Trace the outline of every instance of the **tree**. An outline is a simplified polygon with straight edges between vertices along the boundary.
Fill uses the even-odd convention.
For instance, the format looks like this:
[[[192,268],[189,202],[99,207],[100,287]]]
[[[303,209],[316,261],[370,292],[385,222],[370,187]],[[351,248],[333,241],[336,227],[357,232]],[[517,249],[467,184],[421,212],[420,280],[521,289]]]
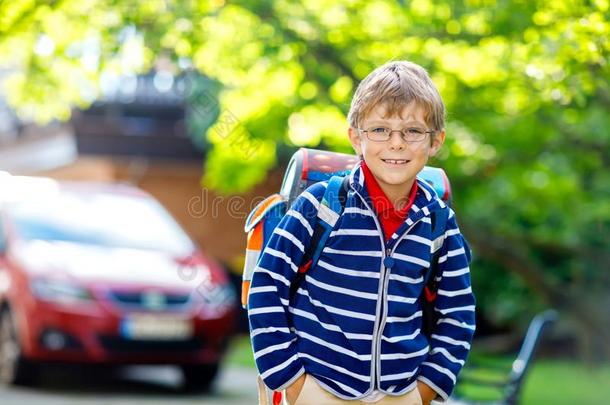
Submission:
[[[608,172],[610,128],[609,1],[506,1],[482,0],[454,1],[415,0],[411,1],[315,0],[304,2],[278,1],[178,1],[72,0],[40,2],[25,1],[0,2],[0,56],[16,70],[6,84],[11,103],[22,113],[43,120],[68,117],[71,105],[86,105],[99,94],[99,80],[114,74],[145,71],[161,56],[171,59],[176,69],[190,65],[222,85],[215,111],[219,118],[205,135],[212,148],[206,160],[205,183],[227,193],[243,191],[264,179],[283,147],[319,145],[348,152],[345,117],[355,85],[373,68],[391,59],[409,59],[427,67],[440,90],[449,110],[446,147],[435,163],[444,166],[453,182],[462,227],[473,243],[477,259],[474,275],[475,289],[487,315],[502,324],[527,307],[549,305],[565,310],[577,327],[587,352],[610,355],[604,342],[610,341],[610,322],[606,311],[610,304],[610,176]],[[203,93],[190,91],[189,95],[196,103]]]

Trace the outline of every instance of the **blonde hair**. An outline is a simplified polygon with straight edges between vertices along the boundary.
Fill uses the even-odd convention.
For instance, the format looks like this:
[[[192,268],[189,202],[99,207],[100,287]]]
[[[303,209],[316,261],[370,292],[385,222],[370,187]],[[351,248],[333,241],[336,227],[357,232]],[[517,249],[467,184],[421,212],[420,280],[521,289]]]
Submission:
[[[357,129],[366,116],[379,105],[386,105],[386,116],[397,116],[405,106],[413,102],[424,109],[426,123],[437,133],[444,129],[445,117],[445,108],[439,92],[424,68],[412,62],[406,61],[391,61],[377,68],[364,78],[359,84],[353,97],[348,117],[349,126]]]

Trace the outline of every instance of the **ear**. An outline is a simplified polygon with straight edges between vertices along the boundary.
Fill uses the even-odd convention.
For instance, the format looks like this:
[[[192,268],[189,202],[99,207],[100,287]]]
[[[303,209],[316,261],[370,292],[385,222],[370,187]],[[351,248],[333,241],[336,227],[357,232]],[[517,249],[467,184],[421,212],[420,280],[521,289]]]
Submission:
[[[351,144],[355,151],[358,156],[362,156],[362,151],[361,138],[357,130],[354,128],[350,126],[348,130],[348,136]]]
[[[431,147],[429,152],[429,156],[434,156],[439,151],[443,144],[445,140],[445,130],[443,130],[433,139]]]

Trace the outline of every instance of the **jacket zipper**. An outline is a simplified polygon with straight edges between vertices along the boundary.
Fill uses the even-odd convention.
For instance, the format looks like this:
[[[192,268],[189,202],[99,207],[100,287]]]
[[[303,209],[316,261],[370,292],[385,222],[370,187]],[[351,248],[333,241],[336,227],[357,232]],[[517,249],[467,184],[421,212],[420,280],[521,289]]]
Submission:
[[[385,240],[383,236],[383,232],[379,221],[374,212],[359,192],[355,190],[355,192],[369,211],[373,213],[373,218],[379,232],[381,244],[383,245],[380,272],[380,288],[382,288],[385,278],[385,270],[386,270],[384,262],[386,257],[386,252],[390,253],[390,249],[386,248]],[[372,357],[371,374],[372,386],[368,392],[370,392],[378,387],[378,376],[379,372],[377,363],[378,353],[377,354],[378,346],[376,339],[379,333],[379,329],[381,323],[376,320],[374,326],[372,344]],[[383,314],[383,299],[377,301],[376,314],[375,313],[377,319],[377,314]],[[381,290],[381,296],[383,296],[383,290]],[[380,291],[378,287],[378,296]]]
[[[376,375],[374,384],[379,386],[380,390],[380,382],[381,378],[380,365],[381,335],[385,326],[387,318],[387,293],[389,281],[389,275],[392,269],[387,269],[382,260],[382,267],[386,270],[383,279],[383,286],[381,302],[382,302],[381,308],[382,310],[379,322],[379,327],[377,331],[377,336],[374,336],[374,340],[376,345],[375,361]],[[391,249],[386,249],[386,257],[391,257],[400,242],[413,228],[417,223],[423,219],[423,216],[413,223],[396,241]]]
[[[389,272],[385,265],[385,258],[390,257],[400,242],[423,217],[414,222],[399,238],[395,243],[392,249],[387,248],[385,242],[383,235],[383,231],[376,215],[372,215],[380,235],[380,239],[383,247],[380,270],[380,282],[381,294],[381,298],[378,302],[376,310],[376,318],[380,315],[379,320],[375,322],[373,333],[371,378],[373,381],[373,385],[372,389],[380,388],[380,358],[381,334],[385,325],[387,305],[385,305],[387,294],[387,288],[386,284],[390,281],[388,276]],[[374,214],[372,210],[360,193],[354,190],[368,210]]]

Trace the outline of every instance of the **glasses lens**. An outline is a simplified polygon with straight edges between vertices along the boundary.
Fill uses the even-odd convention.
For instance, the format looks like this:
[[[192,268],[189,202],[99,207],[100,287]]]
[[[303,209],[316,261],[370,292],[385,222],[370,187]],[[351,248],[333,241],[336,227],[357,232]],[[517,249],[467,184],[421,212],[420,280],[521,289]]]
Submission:
[[[366,133],[368,138],[373,141],[385,141],[389,139],[390,130],[389,128],[381,127],[372,127],[368,129],[367,128]]]
[[[402,131],[404,139],[408,142],[419,142],[424,140],[428,134],[428,132],[423,128],[411,127],[413,128],[407,128]]]

